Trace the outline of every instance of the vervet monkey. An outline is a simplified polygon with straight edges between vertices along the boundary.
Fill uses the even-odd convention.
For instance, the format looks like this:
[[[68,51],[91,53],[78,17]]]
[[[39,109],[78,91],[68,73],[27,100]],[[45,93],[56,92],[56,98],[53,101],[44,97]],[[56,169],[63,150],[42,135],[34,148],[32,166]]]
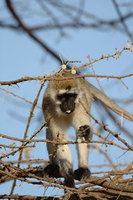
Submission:
[[[45,119],[47,123],[46,138],[51,141],[67,142],[68,141],[66,133],[67,129],[71,126],[75,128],[76,132],[77,147],[78,155],[78,169],[73,172],[73,168],[72,157],[70,149],[68,144],[60,144],[56,145],[52,143],[47,143],[47,148],[51,164],[46,167],[44,172],[52,176],[53,169],[58,171],[59,164],[63,172],[64,180],[64,184],[70,187],[74,187],[74,177],[79,180],[89,177],[90,173],[88,166],[88,146],[87,142],[92,136],[92,126],[90,116],[87,114],[91,112],[90,111],[91,102],[93,98],[97,99],[104,104],[120,115],[121,115],[129,120],[133,121],[133,115],[125,111],[113,102],[105,95],[100,91],[84,79],[82,78],[77,78],[77,74],[73,74],[69,71],[65,70],[62,70],[56,74],[55,79],[59,80],[53,80],[49,82],[44,94],[42,107]]]

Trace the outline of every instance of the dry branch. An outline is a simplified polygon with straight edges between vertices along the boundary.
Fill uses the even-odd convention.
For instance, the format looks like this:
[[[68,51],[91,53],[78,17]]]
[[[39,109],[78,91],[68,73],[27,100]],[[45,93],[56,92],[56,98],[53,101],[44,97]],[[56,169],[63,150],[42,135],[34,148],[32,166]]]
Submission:
[[[104,196],[106,200],[107,199],[114,198],[114,199],[120,195],[120,199],[124,198],[127,199],[131,199],[133,196],[133,179],[131,180],[127,179],[121,179],[117,182],[112,179],[111,177],[116,175],[116,177],[121,175],[117,175],[119,174],[124,175],[124,174],[127,170],[126,169],[119,171],[114,171],[114,173],[111,171],[107,173],[108,174],[101,177],[92,176],[87,180],[84,182],[79,182],[76,184],[77,186],[81,184],[86,183],[85,185],[81,186],[77,189],[75,189],[69,188],[70,191],[76,192],[80,195],[81,195],[83,200],[87,195],[87,198],[91,197],[92,195],[102,197]],[[62,188],[66,188],[68,187],[62,185],[62,182],[57,179],[47,178],[49,177],[43,177],[44,166],[27,168],[22,169],[15,166],[2,161],[0,162],[3,167],[0,167],[0,182],[5,182],[10,180],[14,178],[19,180],[25,182],[32,184],[39,184],[45,186]],[[98,188],[92,189],[92,185],[98,186],[102,186],[102,188],[96,189]],[[0,195],[0,198],[3,199],[7,197],[9,195]],[[26,178],[32,178],[37,179],[34,181],[30,180]],[[62,177],[62,175],[60,174],[54,174],[58,177]],[[128,168],[133,169],[130,164]],[[128,182],[129,183],[125,185],[124,181]],[[23,198],[23,199],[26,198],[25,194]],[[29,198],[33,198],[32,196],[30,197],[29,195]],[[16,197],[11,195],[11,196],[15,198]],[[107,190],[108,187],[108,192]]]
[[[99,152],[103,154],[110,164],[108,166],[114,167],[114,170],[109,171],[105,170],[91,173],[93,174],[88,180],[80,182],[76,182],[76,188],[68,188],[64,186],[62,181],[57,178],[62,178],[62,174],[61,170],[55,174],[56,179],[50,178],[46,176],[44,178],[44,166],[40,166],[32,167],[32,162],[38,166],[39,162],[46,163],[48,162],[37,159],[22,160],[23,148],[35,147],[31,143],[42,142],[47,143],[52,141],[44,140],[33,139],[43,128],[47,124],[43,124],[38,131],[34,132],[28,140],[27,138],[27,134],[35,107],[37,107],[37,102],[44,83],[45,81],[56,80],[62,80],[55,75],[46,75],[44,76],[32,77],[26,76],[15,80],[7,81],[0,81],[0,85],[3,86],[7,85],[10,86],[29,81],[38,80],[41,84],[39,91],[33,103],[17,95],[2,88],[0,89],[32,105],[25,130],[23,139],[8,136],[0,133],[0,137],[10,140],[19,141],[21,145],[14,145],[0,144],[0,148],[11,148],[11,153],[3,153],[0,158],[0,183],[5,183],[10,180],[15,180],[10,194],[4,195],[0,194],[0,199],[38,199],[53,200],[64,199],[64,196],[60,197],[61,198],[37,196],[26,195],[12,194],[16,185],[15,186],[16,180],[32,185],[39,185],[45,187],[51,187],[68,190],[72,193],[76,192],[80,197],[80,199],[89,200],[128,200],[133,199],[133,164],[131,163],[122,170],[118,170],[118,166],[113,163],[110,156],[99,148]],[[91,27],[100,29],[104,26],[109,26],[121,30],[117,25],[121,23],[127,35],[132,39],[133,37],[125,21],[133,16],[133,12],[122,15],[121,10],[115,0],[112,0],[118,14],[119,18],[107,21],[100,18],[85,11],[80,7],[78,9],[74,6],[60,2],[60,6],[59,7],[56,1],[44,1],[47,3],[61,11],[61,8],[66,7],[63,10],[65,16],[72,18],[71,12],[73,11],[79,14],[79,16],[71,22],[60,23],[59,19],[49,8],[43,1],[38,1],[40,3],[46,14],[50,16],[54,23],[52,24],[37,25],[29,27],[26,25],[29,23],[25,23],[25,15],[23,19],[13,1],[9,0],[5,0],[7,9],[13,18],[15,23],[13,24],[4,23],[0,20],[0,27],[12,28],[14,30],[21,31],[34,41],[59,62],[61,62],[60,58],[57,53],[38,37],[36,33],[37,31],[47,29],[57,29],[62,34],[66,35],[68,33],[63,29],[68,27],[75,28],[82,27],[86,28]],[[128,151],[133,151],[133,147],[125,140],[116,133],[109,129],[106,124],[100,122],[88,113],[94,121],[97,124],[108,133],[118,140],[116,141],[123,143],[120,145],[115,142],[110,140],[97,132],[95,133],[102,141],[92,140],[86,142],[91,143],[96,143],[115,146],[123,152]],[[79,71],[83,68],[87,67],[91,67],[94,63],[112,58],[117,59],[126,51],[133,52],[133,44],[132,42],[118,52],[117,48],[115,53],[107,55],[103,55],[99,58],[95,59],[91,59],[88,63],[83,64],[78,67],[74,66],[74,69],[78,69]],[[121,76],[91,75],[79,75],[75,78],[90,77],[112,79],[119,79],[122,83],[122,79],[133,76],[133,73]],[[81,23],[79,19],[81,14],[88,19],[89,18],[95,21],[91,23]],[[19,151],[19,160],[11,162],[9,159],[10,155],[14,156]],[[54,141],[51,142],[56,145],[63,144],[61,145],[70,144],[75,144],[78,142],[69,141],[65,143]],[[30,165],[26,168],[21,168],[21,163],[26,163],[24,166]],[[69,62],[64,63],[69,65],[71,63]],[[6,161],[1,160],[5,158]],[[66,78],[62,78],[63,81]],[[94,144],[92,147],[95,148]],[[17,150],[13,149],[17,148]]]

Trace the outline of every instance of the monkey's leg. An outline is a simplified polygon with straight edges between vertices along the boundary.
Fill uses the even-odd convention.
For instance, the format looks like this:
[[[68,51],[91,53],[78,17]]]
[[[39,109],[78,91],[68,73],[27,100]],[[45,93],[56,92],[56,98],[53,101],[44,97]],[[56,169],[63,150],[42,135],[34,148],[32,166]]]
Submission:
[[[66,142],[68,141],[66,137],[66,130],[63,130],[63,127],[59,127],[58,124],[51,120],[52,125],[48,127],[50,127],[47,131],[47,139],[52,141],[53,143],[55,140],[55,144],[51,143],[47,143],[47,147],[51,164],[54,165],[58,166],[58,161],[61,167],[62,172],[65,179],[64,183],[65,185],[70,187],[74,187],[73,169],[72,158],[71,152],[68,144],[62,145],[64,144],[56,144],[57,140],[60,143]]]
[[[44,170],[44,175],[48,175],[50,177],[56,178],[60,177],[60,169],[57,161],[56,154],[57,148],[54,144],[53,146],[53,143],[50,143],[50,141],[53,141],[52,133],[49,128],[48,130],[47,128],[46,134],[46,138],[49,142],[47,144],[48,156],[49,156],[50,164],[45,167]]]
[[[83,109],[81,107],[79,116],[75,116],[74,123],[75,124],[73,124],[76,130],[77,136],[77,142],[78,160],[78,169],[74,171],[74,178],[78,180],[84,179],[89,177],[90,175],[90,170],[88,168],[88,152],[89,154],[88,143],[90,137],[91,139],[91,125],[89,117]]]
[[[74,187],[74,183],[73,170],[72,157],[70,149],[68,145],[58,145],[57,150],[57,157],[60,163],[62,169],[63,175],[65,179],[64,184],[69,187]]]

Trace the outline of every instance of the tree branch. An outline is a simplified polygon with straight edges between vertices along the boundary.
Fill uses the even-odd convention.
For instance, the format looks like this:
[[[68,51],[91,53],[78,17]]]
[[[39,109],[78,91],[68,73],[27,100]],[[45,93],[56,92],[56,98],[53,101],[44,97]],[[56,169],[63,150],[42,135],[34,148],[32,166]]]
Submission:
[[[7,7],[9,10],[11,14],[18,23],[18,24],[25,32],[26,33],[36,42],[44,49],[49,53],[58,61],[61,63],[60,57],[47,45],[42,41],[34,34],[33,33],[22,21],[19,16],[15,10],[12,5],[12,2],[10,0],[6,0],[6,3]]]

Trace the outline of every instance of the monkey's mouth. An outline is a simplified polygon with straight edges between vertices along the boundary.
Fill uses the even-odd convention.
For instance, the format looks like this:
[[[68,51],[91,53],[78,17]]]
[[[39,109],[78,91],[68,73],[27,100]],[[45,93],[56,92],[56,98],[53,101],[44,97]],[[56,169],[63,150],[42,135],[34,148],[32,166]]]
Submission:
[[[67,111],[64,113],[69,114],[73,111],[70,110],[65,110]]]
[[[71,101],[63,101],[61,105],[60,103],[60,108],[63,113],[67,114],[71,114],[75,109],[75,103]]]
[[[62,112],[68,115],[69,114],[70,114],[74,111],[74,107],[73,109],[67,108],[69,107],[66,108],[62,106],[60,106]]]

